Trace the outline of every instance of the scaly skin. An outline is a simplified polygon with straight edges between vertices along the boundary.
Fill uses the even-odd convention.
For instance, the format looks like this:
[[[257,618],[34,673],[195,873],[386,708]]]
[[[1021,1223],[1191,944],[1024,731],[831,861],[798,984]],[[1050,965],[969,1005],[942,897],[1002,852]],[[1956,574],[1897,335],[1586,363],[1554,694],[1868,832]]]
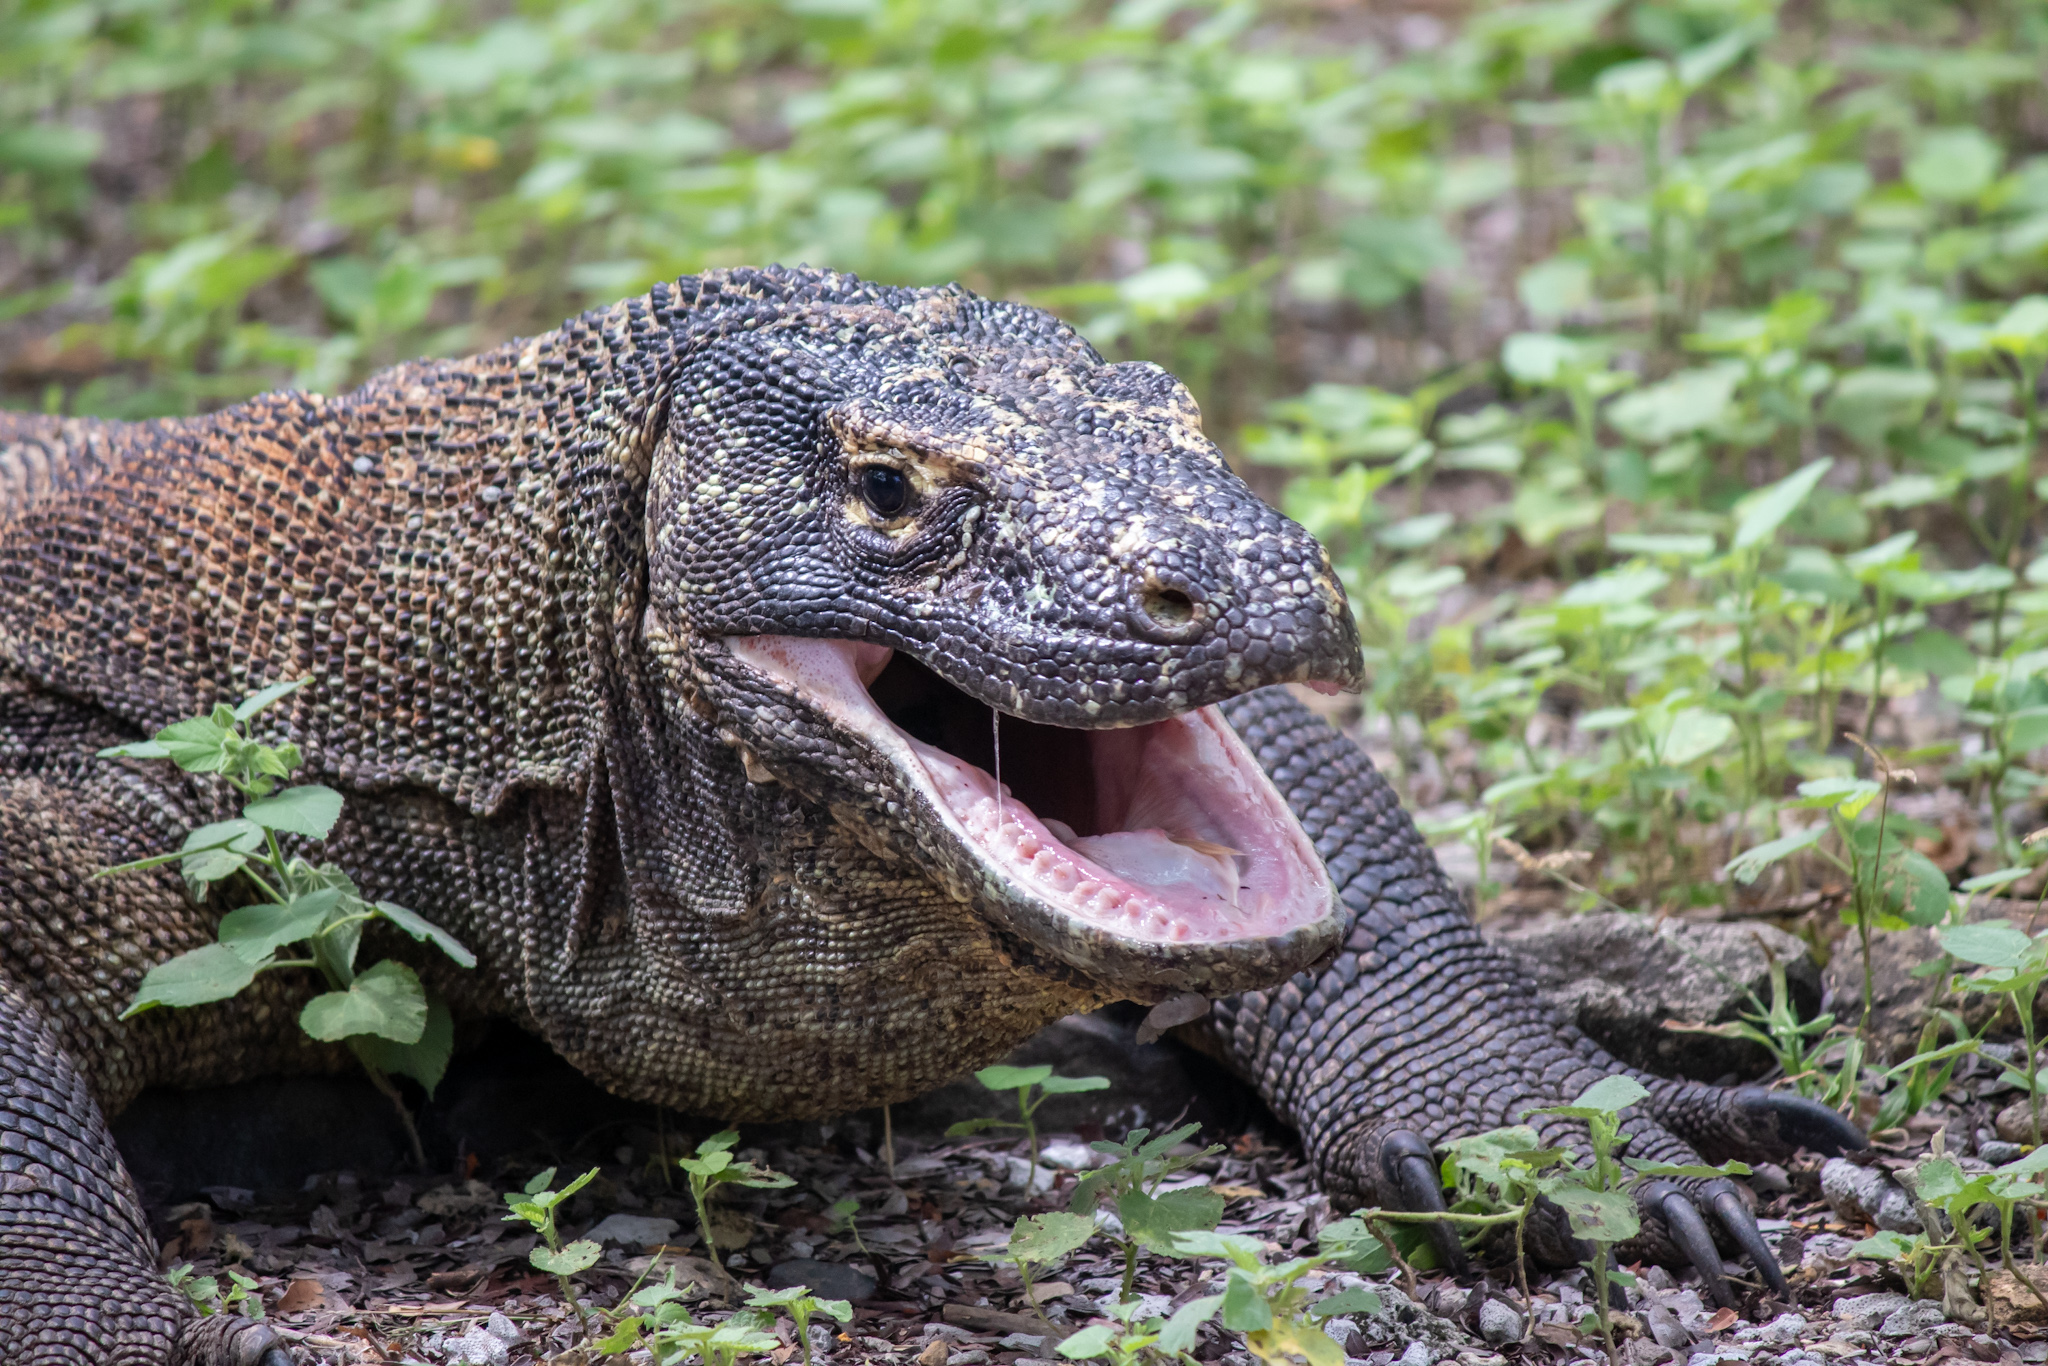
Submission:
[[[263,1327],[192,1318],[154,1270],[145,1226],[102,1121],[149,1084],[199,1085],[347,1063],[292,1024],[310,984],[276,973],[231,1003],[116,1020],[149,965],[209,941],[223,905],[193,906],[170,871],[94,880],[94,870],[159,850],[224,808],[188,778],[92,754],[280,678],[314,680],[268,716],[350,800],[329,852],[369,894],[419,908],[477,951],[474,973],[409,956],[463,1014],[513,1017],[616,1092],[732,1119],[824,1115],[911,1096],[995,1058],[1055,1017],[1120,997],[1257,988],[1218,1009],[1214,1039],[1301,1132],[1332,1192],[1404,1205],[1420,1199],[1398,1154],[1565,1099],[1614,1063],[1541,1015],[1529,990],[1482,944],[1391,794],[1350,745],[1273,689],[1232,703],[1230,714],[1314,838],[1342,895],[1346,946],[1312,976],[1328,926],[1214,953],[1125,944],[1032,921],[971,863],[870,744],[740,663],[724,641],[746,635],[834,637],[893,648],[967,695],[1041,727],[1133,726],[1289,681],[1355,682],[1356,631],[1323,551],[1228,474],[1180,385],[1151,365],[1109,365],[1047,315],[949,290],[891,290],[820,272],[769,271],[689,279],[470,360],[401,365],[340,399],[280,393],[193,421],[125,425],[0,415],[0,1171],[0,1358],[10,1362],[281,1363]],[[1636,1149],[1675,1157],[1814,1137],[1711,1089],[1657,1081]],[[917,500],[901,518],[862,504],[848,472],[878,460],[903,473]]]

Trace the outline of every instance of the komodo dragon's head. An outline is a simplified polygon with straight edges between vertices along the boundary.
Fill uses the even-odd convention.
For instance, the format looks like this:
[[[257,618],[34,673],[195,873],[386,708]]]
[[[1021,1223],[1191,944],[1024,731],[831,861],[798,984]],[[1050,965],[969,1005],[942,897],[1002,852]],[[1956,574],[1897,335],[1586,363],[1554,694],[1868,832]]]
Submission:
[[[647,637],[678,645],[697,708],[743,756],[749,778],[781,782],[827,809],[882,857],[913,860],[1030,953],[1139,1000],[1191,989],[1214,995],[1278,981],[1325,955],[1337,936],[1331,887],[1312,845],[1215,703],[1268,684],[1352,687],[1361,667],[1356,629],[1325,550],[1302,529],[1263,504],[1225,465],[1184,385],[1152,363],[1107,363],[1069,327],[1039,310],[949,290],[882,289],[842,276],[779,272],[775,309],[731,313],[692,336],[678,367],[648,489]]]

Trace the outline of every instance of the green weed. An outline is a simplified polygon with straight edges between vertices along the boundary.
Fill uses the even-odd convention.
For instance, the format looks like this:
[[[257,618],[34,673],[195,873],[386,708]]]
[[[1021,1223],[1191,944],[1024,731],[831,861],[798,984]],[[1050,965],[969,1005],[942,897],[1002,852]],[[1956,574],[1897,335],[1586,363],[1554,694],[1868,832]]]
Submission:
[[[158,1007],[190,1008],[234,997],[269,971],[300,969],[315,971],[328,988],[303,1006],[298,1025],[313,1039],[347,1044],[376,1088],[389,1098],[405,1126],[416,1165],[426,1162],[411,1115],[389,1075],[411,1076],[431,1096],[448,1066],[454,1027],[446,1004],[424,986],[413,968],[393,958],[357,966],[365,925],[380,921],[433,946],[462,967],[474,967],[474,955],[446,931],[410,910],[386,901],[368,902],[340,868],[287,851],[326,840],[344,808],[340,794],[319,783],[281,786],[303,763],[296,744],[267,745],[252,738],[251,724],[262,712],[304,684],[301,680],[264,687],[233,707],[218,705],[207,715],[164,727],[153,739],[104,749],[99,757],[173,762],[183,772],[214,776],[244,801],[241,816],[190,830],[179,850],[102,870],[101,877],[176,863],[194,902],[204,901],[215,884],[238,881],[261,899],[224,913],[215,927],[216,941],[151,967],[121,1019]]]
[[[575,1311],[580,1325],[588,1326],[588,1312],[575,1293],[571,1278],[595,1265],[603,1251],[596,1242],[582,1238],[563,1245],[557,1225],[558,1208],[599,1174],[595,1168],[572,1180],[560,1191],[550,1190],[557,1169],[550,1167],[529,1180],[521,1193],[504,1196],[511,1211],[503,1218],[509,1222],[522,1221],[535,1230],[544,1245],[532,1249],[528,1260],[537,1269],[555,1276],[565,1301]]]
[[[1036,1111],[1052,1095],[1083,1093],[1106,1089],[1110,1084],[1106,1078],[1095,1076],[1073,1078],[1057,1075],[1049,1063],[1027,1067],[996,1065],[979,1070],[974,1074],[977,1081],[990,1091],[1014,1091],[1019,1117],[1017,1121],[980,1117],[954,1123],[946,1132],[948,1137],[962,1137],[993,1128],[1021,1129],[1026,1133],[1028,1150],[1027,1189],[1036,1185],[1038,1168],[1039,1136],[1035,1120]]]

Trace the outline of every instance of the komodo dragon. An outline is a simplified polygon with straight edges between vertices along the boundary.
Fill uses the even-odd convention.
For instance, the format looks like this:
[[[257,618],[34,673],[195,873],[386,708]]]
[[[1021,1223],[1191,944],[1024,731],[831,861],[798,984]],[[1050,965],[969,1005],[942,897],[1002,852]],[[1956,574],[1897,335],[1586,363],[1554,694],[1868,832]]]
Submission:
[[[956,289],[889,289],[825,271],[772,269],[690,277],[470,359],[401,364],[341,398],[277,392],[202,418],[129,424],[0,414],[0,1361],[25,1363],[285,1363],[269,1328],[191,1312],[158,1274],[144,1213],[103,1120],[149,1085],[195,1086],[337,1063],[291,1023],[309,985],[275,973],[236,1001],[116,1021],[148,966],[208,941],[221,906],[194,907],[170,870],[94,881],[94,870],[170,847],[218,801],[163,766],[95,760],[94,752],[286,677],[314,680],[269,715],[350,802],[330,851],[369,893],[421,909],[476,949],[479,968],[433,979],[463,1014],[511,1016],[616,1093],[732,1120],[828,1115],[912,1096],[995,1058],[1058,1016],[1118,999],[1216,998],[1198,1029],[1290,1123],[1337,1201],[1440,1207],[1431,1146],[1562,1101],[1622,1065],[1547,1013],[1509,962],[1487,947],[1387,784],[1352,745],[1277,684],[1352,688],[1362,669],[1354,623],[1325,551],[1228,472],[1184,387],[1153,364],[1108,363],[1052,316]],[[1632,1116],[1633,1154],[1676,1160],[1858,1145],[1853,1127],[1798,1098],[1641,1076],[1652,1094]],[[1626,1253],[1693,1262],[1725,1297],[1715,1243],[1748,1253],[1782,1295],[1783,1277],[1728,1181],[1644,1181],[1645,1235]],[[1552,1210],[1534,1243],[1553,1262],[1582,1255]]]

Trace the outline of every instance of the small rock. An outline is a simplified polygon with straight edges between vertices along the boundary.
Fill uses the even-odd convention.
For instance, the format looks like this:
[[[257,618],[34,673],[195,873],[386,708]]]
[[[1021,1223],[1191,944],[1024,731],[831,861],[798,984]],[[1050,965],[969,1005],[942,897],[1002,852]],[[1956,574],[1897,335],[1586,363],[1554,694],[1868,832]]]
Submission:
[[[1433,1296],[1433,1311],[1441,1318],[1456,1320],[1463,1316],[1469,1305],[1471,1292],[1454,1285],[1447,1285],[1438,1289]]]
[[[1921,1225],[1910,1198],[1886,1173],[1877,1168],[1859,1166],[1842,1158],[1831,1158],[1822,1166],[1822,1195],[1832,1210],[1846,1223],[1874,1223],[1881,1229],[1902,1233],[1918,1233]]]
[[[1435,1366],[1435,1355],[1427,1343],[1418,1340],[1409,1344],[1394,1366]]]
[[[769,1289],[782,1289],[800,1285],[808,1287],[816,1297],[824,1299],[865,1300],[872,1296],[876,1287],[875,1278],[843,1263],[831,1263],[810,1259],[792,1259],[776,1263],[770,1268],[765,1279]]]
[[[1991,1272],[1985,1283],[1988,1303],[1994,1321],[2001,1325],[2032,1324],[2048,1323],[2048,1308],[2044,1308],[2041,1299],[2028,1289],[2027,1281],[2038,1286],[2048,1295],[2048,1276],[2038,1273],[2028,1276],[2026,1283],[2009,1271],[1999,1269]]]
[[[1840,1299],[1833,1306],[1839,1329],[1868,1332],[1876,1329],[1892,1315],[1914,1303],[1908,1297],[1893,1293],[1873,1293]]]
[[[616,1212],[607,1216],[589,1229],[583,1236],[591,1241],[616,1244],[637,1249],[667,1243],[680,1227],[678,1221],[670,1218]]]
[[[1477,1317],[1479,1333],[1484,1340],[1496,1346],[1520,1339],[1522,1332],[1521,1316],[1502,1300],[1489,1298],[1481,1304]]]
[[[1757,1333],[1757,1339],[1768,1347],[1783,1348],[1794,1345],[1807,1326],[1807,1321],[1798,1314],[1787,1312],[1761,1326]]]
[[[1758,1162],[1753,1165],[1752,1174],[1748,1180],[1751,1187],[1761,1193],[1777,1193],[1791,1190],[1789,1176],[1784,1167],[1778,1164],[1767,1162]]]
[[[1992,1166],[2002,1166],[2019,1159],[2024,1153],[2023,1145],[2016,1142],[1995,1139],[1981,1142],[1977,1144],[1977,1155]]]
[[[1041,1162],[1057,1168],[1077,1170],[1089,1170],[1107,1160],[1107,1156],[1096,1152],[1085,1144],[1074,1140],[1055,1140],[1044,1144],[1041,1150]]]
[[[493,1309],[484,1324],[482,1329],[509,1346],[520,1341],[523,1335],[521,1331],[509,1318],[499,1311]]]
[[[1999,1138],[2013,1144],[2027,1144],[2033,1141],[2033,1132],[2027,1098],[2023,1097],[1999,1111],[1994,1122],[1994,1128]],[[2048,1113],[2044,1113],[2044,1131],[2048,1131]]]
[[[509,1359],[508,1344],[478,1325],[445,1343],[449,1361],[464,1366],[505,1366]]]
[[[1899,1309],[1887,1316],[1877,1330],[1880,1336],[1892,1338],[1908,1338],[1947,1322],[1941,1303],[1935,1300],[1919,1300]],[[1899,1350],[1903,1352],[1910,1350],[1903,1344]]]
[[[1659,1346],[1675,1352],[1682,1352],[1693,1343],[1693,1338],[1672,1310],[1662,1305],[1653,1305],[1646,1311],[1645,1316],[1651,1337]]]
[[[935,1339],[924,1347],[917,1355],[915,1359],[917,1366],[946,1366],[952,1351],[944,1341]],[[1031,1341],[1028,1346],[1035,1348],[1043,1338]]]

